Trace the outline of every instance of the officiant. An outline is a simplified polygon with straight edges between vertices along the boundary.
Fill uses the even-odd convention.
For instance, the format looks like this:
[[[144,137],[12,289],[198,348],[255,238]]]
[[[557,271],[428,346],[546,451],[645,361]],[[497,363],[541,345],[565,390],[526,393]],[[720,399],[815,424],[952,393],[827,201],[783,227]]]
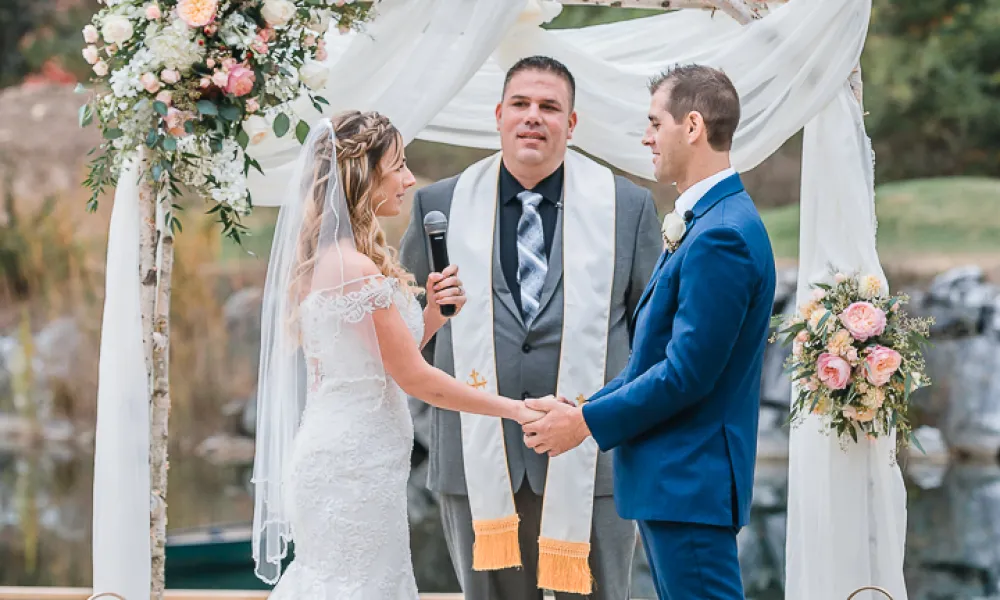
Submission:
[[[454,176],[426,187],[416,193],[410,223],[401,244],[401,263],[425,283],[433,267],[422,220],[429,211],[444,212],[449,221],[447,241],[450,261],[459,267],[469,303],[426,347],[433,364],[474,386],[512,398],[538,397],[555,394],[572,399],[588,398],[622,370],[629,356],[633,312],[663,247],[652,194],[567,146],[577,122],[574,78],[565,65],[549,57],[535,56],[519,60],[507,72],[496,117],[502,150]],[[629,599],[636,526],[615,514],[611,456],[600,452],[592,440],[553,460],[526,447],[517,422],[432,409],[428,487],[439,496],[446,542],[467,600],[539,599],[543,589],[555,590],[557,599],[586,597],[611,600]]]

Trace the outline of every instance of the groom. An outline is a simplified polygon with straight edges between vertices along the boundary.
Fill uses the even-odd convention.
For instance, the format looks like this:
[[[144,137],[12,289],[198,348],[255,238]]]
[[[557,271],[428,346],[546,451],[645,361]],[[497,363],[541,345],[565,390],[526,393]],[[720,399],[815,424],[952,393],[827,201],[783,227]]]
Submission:
[[[740,116],[739,97],[728,76],[714,69],[697,65],[672,68],[652,80],[649,125],[643,143],[652,149],[656,180],[675,183],[681,193],[674,212],[665,218],[663,230],[667,246],[642,297],[633,322],[633,353],[624,371],[579,408],[549,399],[531,401],[528,406],[549,412],[544,418],[525,427],[527,445],[556,457],[592,437],[603,451],[615,449],[615,500],[620,516],[637,520],[659,598],[674,600],[731,600],[744,598],[737,554],[736,534],[748,521],[755,464],[761,370],[775,286],[775,266],[768,235],[752,201],[730,163],[729,153]]]

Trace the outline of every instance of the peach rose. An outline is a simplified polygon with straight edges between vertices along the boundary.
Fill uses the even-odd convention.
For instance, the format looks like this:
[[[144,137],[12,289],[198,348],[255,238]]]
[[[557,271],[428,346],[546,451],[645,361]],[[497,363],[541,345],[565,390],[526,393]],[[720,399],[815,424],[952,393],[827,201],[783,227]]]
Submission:
[[[94,25],[87,25],[83,30],[83,36],[86,43],[91,44],[95,44],[99,39],[99,33]]]
[[[157,4],[153,3],[145,6],[145,17],[149,20],[157,20],[162,17],[162,13],[160,8]]]
[[[171,136],[179,138],[185,136],[186,132],[184,128],[185,123],[193,116],[189,113],[170,107],[164,119],[166,124],[167,131]]]
[[[172,102],[172,97],[171,92],[167,91],[168,90],[164,90],[159,92],[156,96],[156,100],[168,105],[169,106]]]
[[[163,82],[169,85],[177,84],[180,79],[180,74],[177,70],[169,69],[165,69],[160,72],[160,77]]]
[[[227,84],[226,91],[238,97],[244,96],[248,94],[252,91],[255,80],[255,75],[252,70],[242,65],[237,65],[230,71]]]
[[[882,310],[867,302],[855,302],[847,307],[839,316],[840,320],[855,339],[862,342],[868,339],[882,334],[886,326],[886,315]]]
[[[846,358],[849,349],[853,347],[854,340],[849,332],[844,329],[839,329],[831,336],[827,344],[827,350],[831,353]]]
[[[98,49],[93,45],[89,45],[82,51],[82,55],[85,59],[88,64],[93,65],[97,63],[99,59]]]
[[[198,28],[206,26],[213,21],[216,15],[218,0],[180,0],[176,8],[178,16],[184,23],[193,28]]]
[[[140,81],[147,92],[156,94],[155,93],[160,90],[161,84],[154,73],[146,72],[140,77]]]
[[[867,356],[865,360],[867,367],[867,373],[866,377],[869,382],[876,386],[882,386],[886,384],[894,373],[899,369],[901,362],[901,355],[896,351],[890,348],[882,346],[875,346]]]
[[[254,98],[249,98],[246,103],[246,111],[249,113],[254,113],[258,111],[260,107],[258,101]]]
[[[846,388],[851,376],[851,367],[849,363],[841,357],[828,353],[822,353],[817,360],[817,375],[821,382],[830,389],[839,390]]]
[[[226,71],[218,70],[213,73],[211,80],[217,87],[225,89],[228,84],[229,80],[229,75]]]

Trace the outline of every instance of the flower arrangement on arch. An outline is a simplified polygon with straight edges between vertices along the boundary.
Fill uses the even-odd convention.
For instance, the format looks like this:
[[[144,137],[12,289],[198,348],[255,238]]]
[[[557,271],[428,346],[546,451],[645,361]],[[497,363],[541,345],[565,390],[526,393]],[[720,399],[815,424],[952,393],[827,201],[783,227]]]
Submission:
[[[793,316],[780,315],[773,318],[771,325],[777,329],[771,341],[782,338],[785,345],[792,344],[792,352],[786,362],[786,371],[796,385],[789,419],[795,423],[810,414],[819,415],[829,429],[836,432],[844,443],[848,437],[856,443],[861,435],[871,440],[896,432],[898,446],[902,448],[912,442],[920,447],[912,432],[909,414],[910,396],[915,389],[930,385],[921,351],[928,342],[931,319],[910,318],[902,308],[908,300],[908,296],[884,294],[881,278],[873,275],[851,276],[836,272],[833,285],[813,283],[811,296]]]
[[[270,129],[280,138],[292,130],[301,143],[310,128],[291,113],[290,102],[305,95],[319,112],[326,100],[314,93],[326,84],[324,35],[334,22],[341,32],[358,27],[369,15],[371,4],[357,4],[352,0],[99,0],[104,5],[82,31],[86,44],[82,55],[93,66],[96,95],[79,110],[82,127],[96,120],[103,136],[85,183],[93,192],[87,208],[94,209],[105,186],[115,184],[126,157],[144,144],[148,168],[141,176],[150,177],[158,198],[179,195],[181,185],[212,201],[226,235],[240,241],[240,217],[250,213],[253,204],[245,181],[250,168],[261,167],[244,152],[253,139],[263,137]],[[172,230],[180,227],[169,201],[165,215]]]

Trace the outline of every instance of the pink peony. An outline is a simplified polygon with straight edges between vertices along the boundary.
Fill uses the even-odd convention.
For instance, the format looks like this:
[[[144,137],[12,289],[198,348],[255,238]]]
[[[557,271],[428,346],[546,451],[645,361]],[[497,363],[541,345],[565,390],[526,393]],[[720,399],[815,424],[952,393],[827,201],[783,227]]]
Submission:
[[[159,92],[156,96],[156,100],[168,105],[169,106],[172,102],[172,97],[171,92],[167,91],[168,90],[164,90]]]
[[[176,8],[178,17],[186,24],[190,27],[195,28],[204,27],[213,21],[216,15],[218,0],[180,0]]]
[[[868,339],[882,334],[886,326],[886,315],[882,310],[867,302],[855,302],[847,307],[839,316],[841,322],[855,339],[862,342]]]
[[[838,390],[845,389],[851,377],[851,367],[849,363],[841,357],[828,353],[822,353],[817,360],[817,375],[821,382],[831,389]]]
[[[206,77],[202,77],[199,83],[199,87],[202,88],[207,88],[210,86],[212,82],[210,78]]]
[[[269,48],[268,47],[267,43],[259,39],[258,39],[251,43],[251,47],[254,52],[259,55],[267,54]]]
[[[160,8],[157,4],[153,3],[145,6],[145,17],[149,20],[157,20],[162,17],[162,13]]]
[[[160,89],[161,85],[155,74],[148,72],[140,76],[140,81],[147,92],[155,94]]]
[[[890,348],[883,346],[875,346],[870,352],[865,359],[867,370],[866,378],[872,384],[876,386],[882,386],[886,384],[894,373],[899,369],[901,362],[901,355],[896,351]]]
[[[238,65],[230,71],[227,84],[226,91],[238,97],[244,96],[248,94],[252,91],[255,80],[255,75],[253,71],[245,66]]]

